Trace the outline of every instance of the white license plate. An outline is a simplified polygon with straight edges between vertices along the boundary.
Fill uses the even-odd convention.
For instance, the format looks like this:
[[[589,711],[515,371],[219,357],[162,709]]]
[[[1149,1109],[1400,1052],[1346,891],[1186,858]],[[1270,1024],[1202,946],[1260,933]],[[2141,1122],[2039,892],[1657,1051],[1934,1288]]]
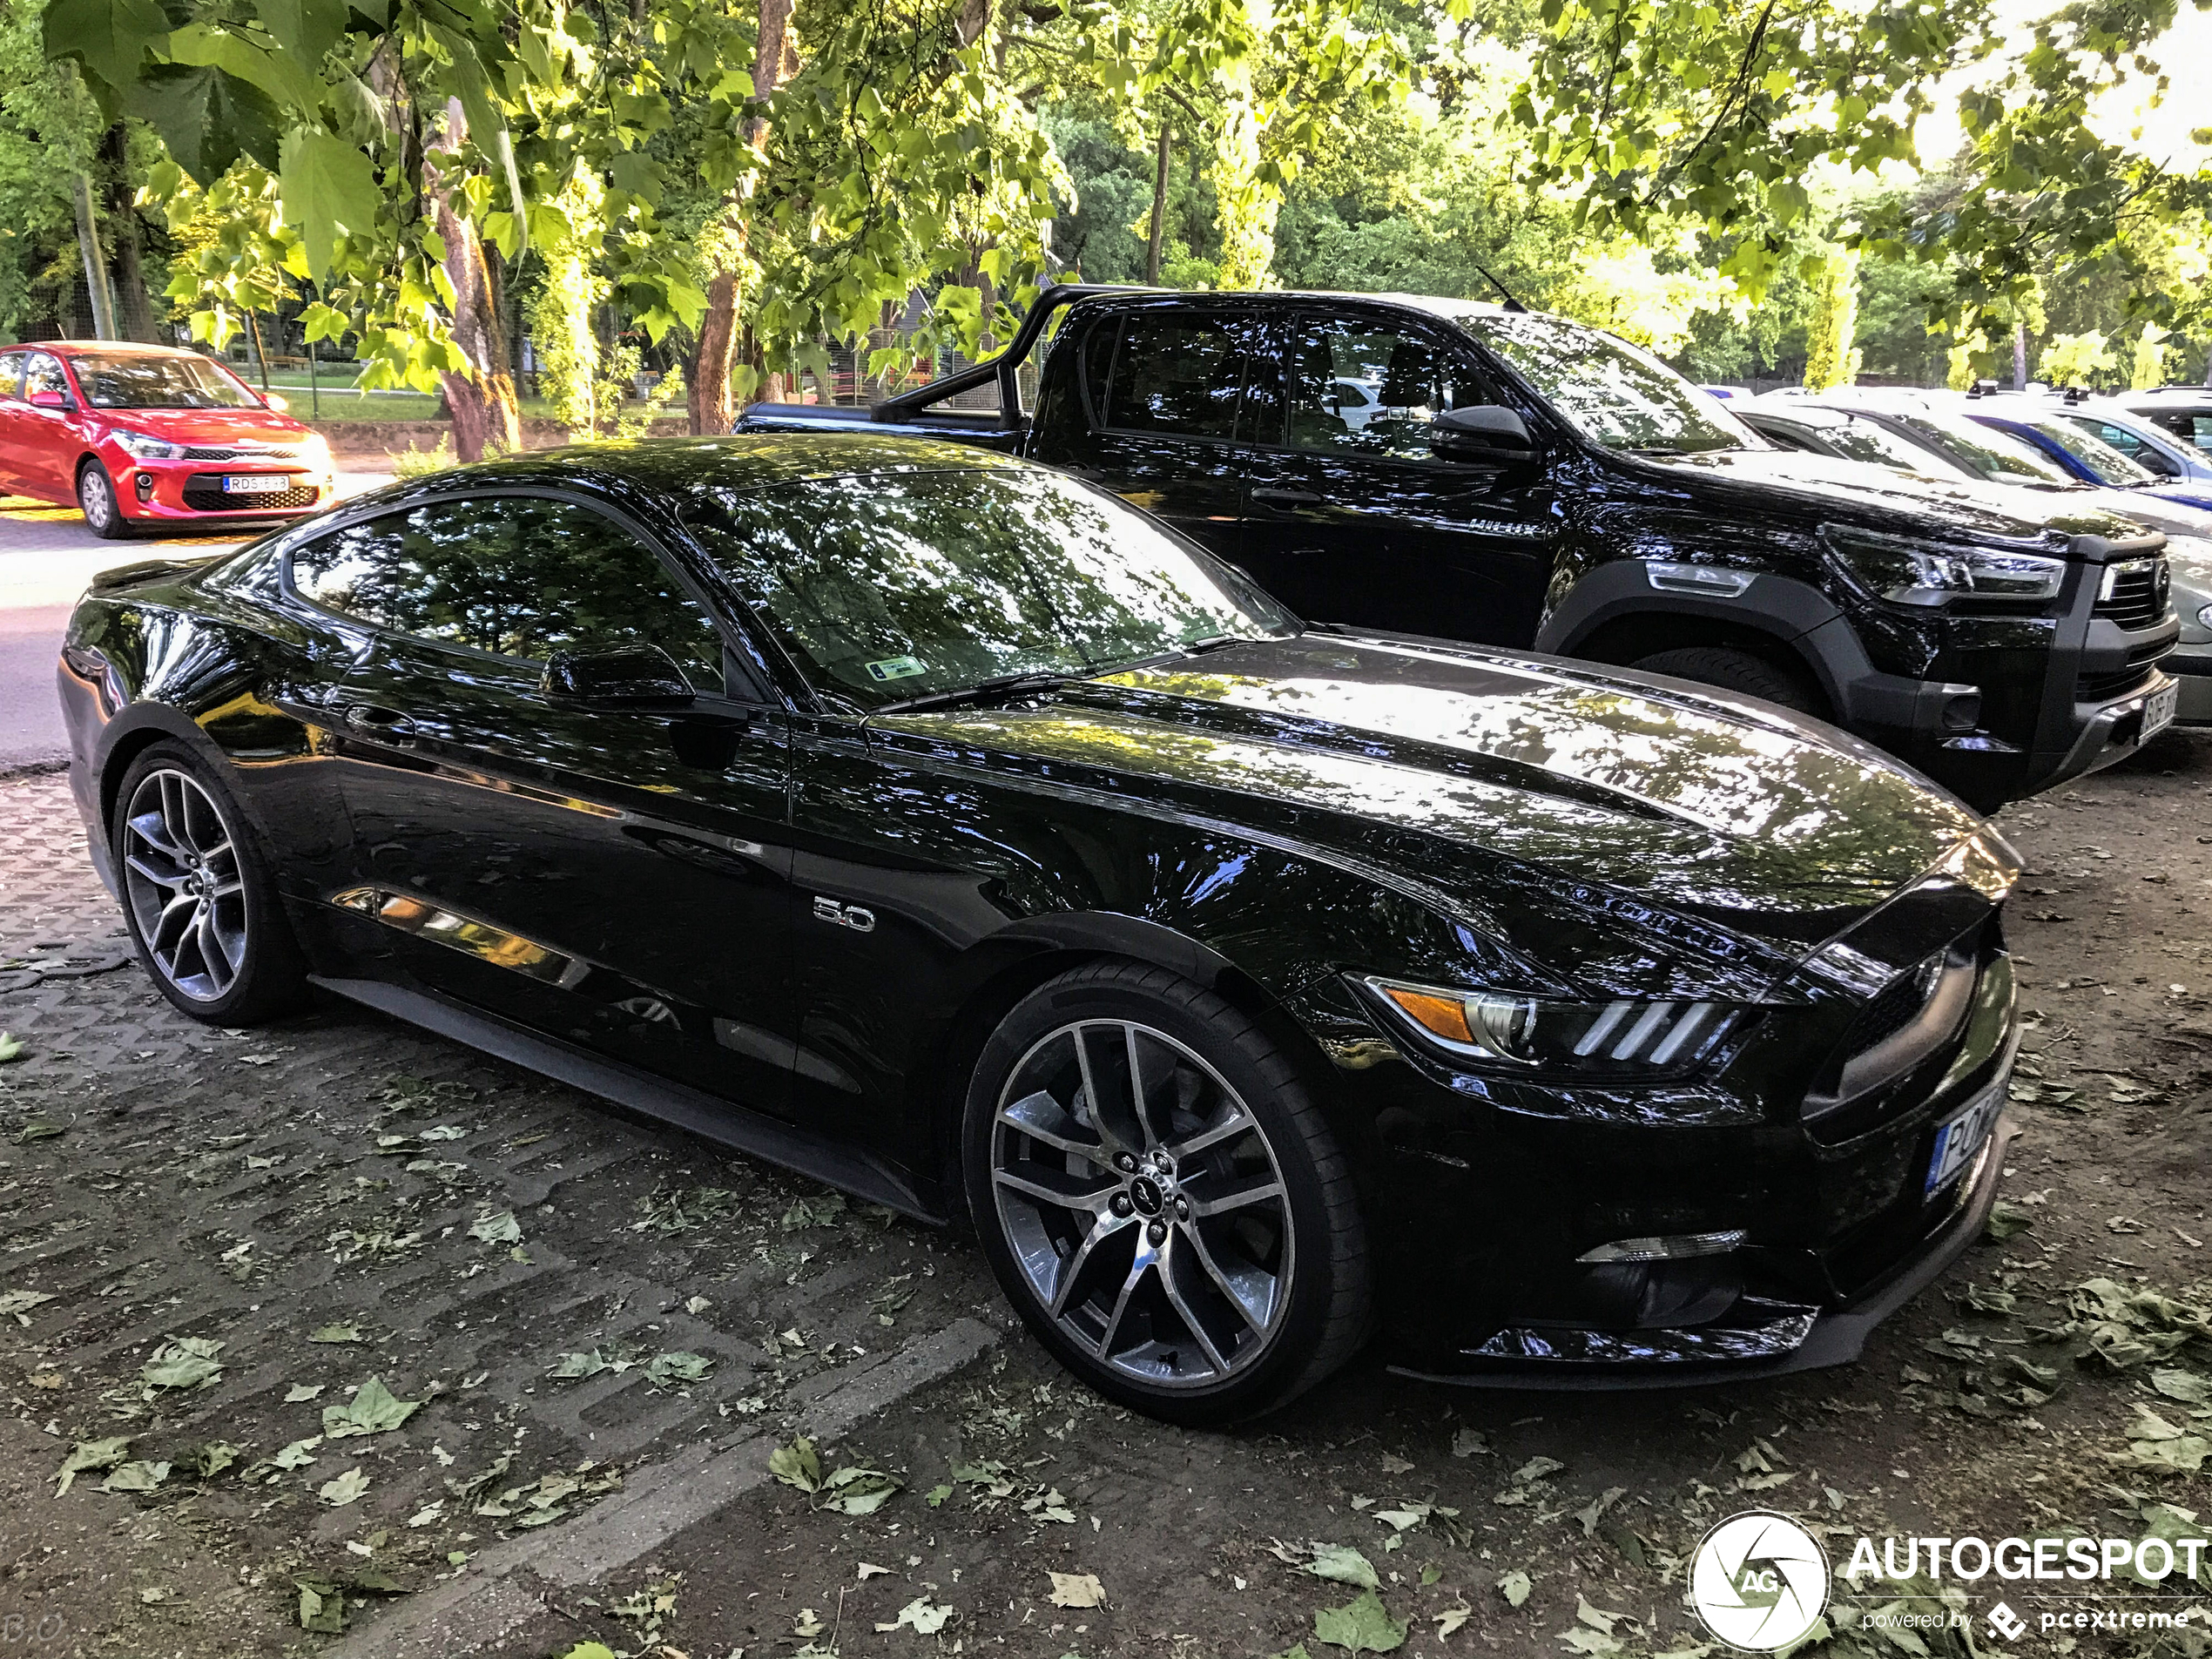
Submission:
[[[2155,691],[2146,699],[2142,715],[2141,740],[2146,741],[2173,722],[2177,713],[2179,685],[2173,683]]]
[[[2001,1076],[1995,1084],[1938,1127],[1923,1196],[1931,1196],[1958,1177],[1986,1140],[2006,1102],[2008,1078]]]
[[[225,477],[224,487],[226,493],[253,494],[280,493],[293,488],[293,478],[286,475],[229,475]]]

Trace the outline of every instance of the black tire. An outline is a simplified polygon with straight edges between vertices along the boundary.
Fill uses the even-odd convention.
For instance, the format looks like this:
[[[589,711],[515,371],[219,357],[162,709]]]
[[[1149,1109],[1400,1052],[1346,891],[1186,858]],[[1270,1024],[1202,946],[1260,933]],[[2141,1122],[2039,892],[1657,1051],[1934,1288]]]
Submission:
[[[1795,711],[1825,719],[1830,715],[1826,701],[1816,684],[1803,671],[1742,649],[1719,646],[1699,646],[1674,649],[1645,657],[1630,664],[1640,671],[1701,683],[1760,698]]]
[[[143,968],[172,1003],[194,1019],[225,1027],[253,1026],[297,1009],[309,999],[306,965],[263,854],[231,792],[212,765],[179,744],[161,741],[133,758],[115,793],[109,845],[127,925]],[[182,832],[148,821],[172,799],[187,803],[177,817],[198,821]],[[203,813],[178,779],[186,780],[207,809]]]
[[[87,527],[98,538],[113,540],[127,538],[131,533],[131,523],[124,516],[111,478],[98,461],[88,461],[79,468],[77,481],[77,497]]]
[[[1044,984],[1014,1007],[986,1044],[969,1081],[961,1134],[963,1177],[974,1229],[1001,1285],[1033,1334],[1071,1371],[1107,1398],[1155,1417],[1194,1426],[1223,1425],[1276,1409],[1330,1375],[1359,1350],[1371,1326],[1368,1250],[1350,1168],[1291,1058],[1224,998],[1156,967],[1108,961],[1076,968]],[[1005,1180],[1041,1178],[1056,1191],[1062,1177],[1074,1199],[1042,1202]],[[1131,1064],[1151,1105],[1145,1120],[1127,1116]],[[1058,1139],[1042,1142],[1001,1117],[1002,1104]],[[1093,1077],[1106,1110],[1092,1114],[1085,1093]],[[1056,1289],[1069,1303],[1059,1316],[1047,1298]]]

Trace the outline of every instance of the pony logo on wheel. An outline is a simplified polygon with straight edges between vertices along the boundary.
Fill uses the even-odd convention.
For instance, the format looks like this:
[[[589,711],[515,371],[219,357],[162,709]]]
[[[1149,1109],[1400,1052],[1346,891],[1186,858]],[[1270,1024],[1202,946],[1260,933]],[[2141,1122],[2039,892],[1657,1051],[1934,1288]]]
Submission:
[[[1702,1539],[1693,1560],[1689,1588],[1692,1602],[1710,1634],[1730,1647],[1754,1652],[1773,1652],[1799,1641],[1810,1632],[1824,1610],[1829,1595],[1829,1565],[1820,1544],[1804,1527],[1785,1515],[1754,1510],[1720,1521]]]

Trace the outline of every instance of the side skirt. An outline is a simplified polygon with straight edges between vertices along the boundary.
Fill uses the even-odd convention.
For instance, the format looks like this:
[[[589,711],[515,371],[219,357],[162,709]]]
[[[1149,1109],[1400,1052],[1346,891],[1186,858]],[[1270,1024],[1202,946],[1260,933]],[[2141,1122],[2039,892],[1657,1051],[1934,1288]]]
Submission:
[[[933,1225],[947,1226],[949,1218],[930,1209],[906,1178],[865,1155],[720,1098],[422,991],[378,981],[312,975],[311,982],[329,992],[781,1167]]]

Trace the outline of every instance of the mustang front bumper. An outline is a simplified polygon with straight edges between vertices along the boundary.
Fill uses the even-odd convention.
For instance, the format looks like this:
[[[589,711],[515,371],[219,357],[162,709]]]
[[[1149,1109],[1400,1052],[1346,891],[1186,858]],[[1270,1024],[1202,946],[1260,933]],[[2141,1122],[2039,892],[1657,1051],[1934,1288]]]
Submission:
[[[1932,1218],[1919,1248],[1882,1279],[1844,1305],[1830,1309],[1746,1295],[1721,1320],[1698,1326],[1624,1332],[1531,1327],[1508,1328],[1461,1355],[1466,1368],[1440,1371],[1393,1366],[1398,1374],[1447,1385],[1501,1388],[1609,1390],[1702,1386],[1827,1367],[1856,1360],[1875,1327],[1932,1284],[1979,1236],[1997,1197],[2006,1150],[2017,1130],[2007,1115],[1993,1129],[1947,1208]]]

